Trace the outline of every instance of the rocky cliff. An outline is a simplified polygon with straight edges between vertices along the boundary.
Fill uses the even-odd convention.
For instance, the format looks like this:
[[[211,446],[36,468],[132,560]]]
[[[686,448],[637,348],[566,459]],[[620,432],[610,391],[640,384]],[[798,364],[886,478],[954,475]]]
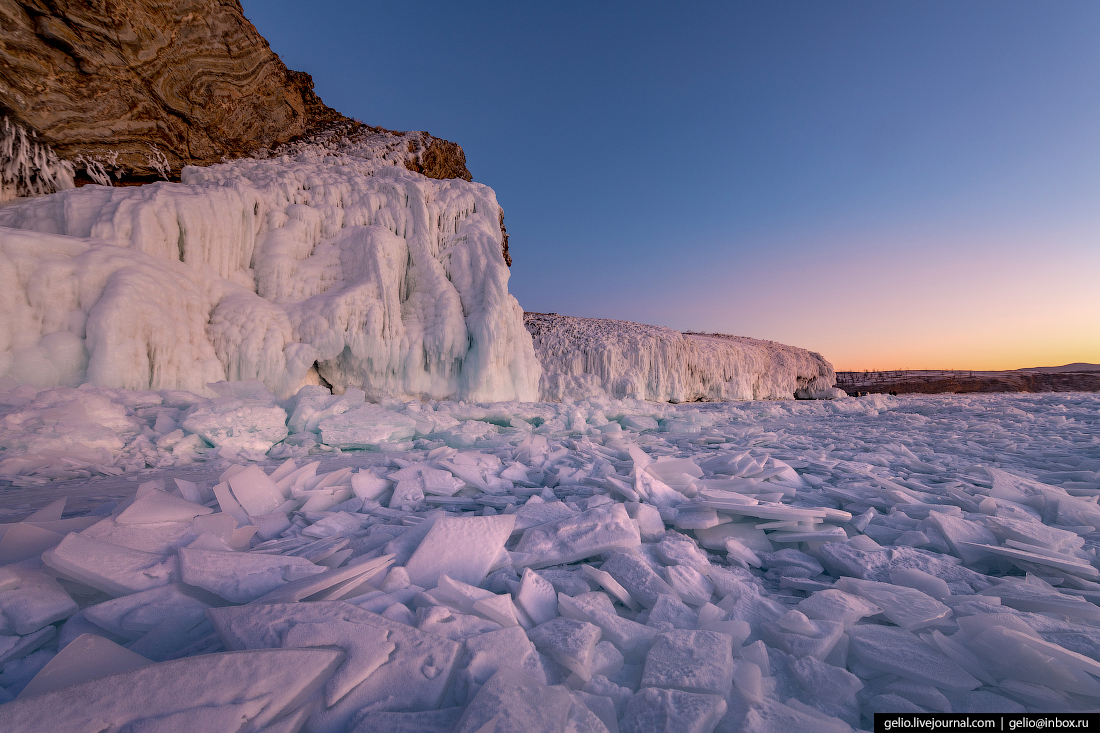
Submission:
[[[238,0],[0,0],[0,118],[7,117],[76,168],[77,186],[83,181],[136,183],[158,178],[178,180],[182,165],[205,165],[254,154],[337,125],[343,133],[386,131],[357,124],[325,105],[314,92],[311,75],[288,69],[244,15]],[[471,179],[461,147],[421,132],[406,136],[405,167],[430,177]]]

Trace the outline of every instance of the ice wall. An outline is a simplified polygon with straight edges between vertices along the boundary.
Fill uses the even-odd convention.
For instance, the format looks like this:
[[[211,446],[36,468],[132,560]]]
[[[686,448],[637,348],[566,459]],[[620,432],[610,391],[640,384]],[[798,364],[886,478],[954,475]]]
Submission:
[[[677,402],[837,397],[844,394],[834,388],[835,376],[832,366],[817,353],[773,342],[742,337],[718,335],[686,334],[667,328],[615,320],[571,317],[554,314],[526,313],[524,322],[534,338],[535,348],[544,369],[540,385],[542,400],[579,399],[595,396]]]
[[[209,381],[260,379],[275,394],[286,398],[304,384],[326,381],[339,392],[354,386],[375,400],[384,396],[488,401],[536,399],[540,369],[517,302],[507,291],[508,271],[501,254],[500,208],[491,188],[457,179],[437,180],[404,169],[403,138],[379,133],[343,147],[331,142],[293,146],[291,155],[184,170],[181,184],[162,183],[126,188],[87,186],[4,206],[0,214],[0,374],[43,387],[85,384],[132,389],[185,389],[206,394]]]

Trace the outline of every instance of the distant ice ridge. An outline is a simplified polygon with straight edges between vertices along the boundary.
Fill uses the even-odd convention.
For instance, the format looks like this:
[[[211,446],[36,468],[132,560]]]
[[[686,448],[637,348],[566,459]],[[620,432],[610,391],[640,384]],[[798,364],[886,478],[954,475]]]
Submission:
[[[525,325],[534,337],[535,348],[544,369],[540,387],[541,400],[580,399],[596,396],[678,402],[841,397],[845,394],[836,388],[833,366],[817,353],[769,341],[725,335],[683,334],[670,328],[606,319],[568,317],[555,314],[525,313]]]
[[[491,188],[457,179],[435,180],[404,169],[408,137],[377,133],[349,145],[322,140],[286,148],[294,153],[264,160],[242,159],[206,168],[185,168],[182,182],[122,188],[87,186],[4,206],[0,220],[0,374],[42,387],[85,384],[140,390],[182,389],[205,394],[207,382],[259,379],[280,398],[292,395],[304,384],[326,382],[340,391],[358,387],[372,400],[388,397],[490,401],[536,399],[540,368],[522,321],[522,310],[507,290],[508,272],[501,254],[500,208]]]

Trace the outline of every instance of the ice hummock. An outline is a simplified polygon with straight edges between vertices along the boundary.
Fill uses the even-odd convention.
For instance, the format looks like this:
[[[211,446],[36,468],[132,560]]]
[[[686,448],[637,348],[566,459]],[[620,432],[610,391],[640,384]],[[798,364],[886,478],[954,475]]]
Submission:
[[[207,168],[185,167],[181,182],[119,188],[92,185],[14,203],[0,209],[0,374],[41,387],[91,385],[130,389],[181,389],[206,394],[207,382],[259,379],[279,397],[290,397],[303,385],[326,383],[340,392],[358,387],[374,402],[383,397],[484,400],[535,400],[540,370],[516,300],[507,292],[508,269],[503,260],[499,204],[490,188],[459,179],[435,180],[404,169],[405,152],[393,146],[406,138],[378,133],[352,145],[304,144],[274,158],[236,160]]]
[[[582,399],[595,396],[679,402],[807,398],[832,398],[844,395],[836,388],[833,367],[817,353],[769,341],[716,334],[681,333],[668,328],[607,319],[567,317],[556,314],[525,313],[525,325],[534,337],[535,348],[544,370],[540,384],[540,400]]]
[[[878,712],[1072,712],[1100,707],[1100,585],[1097,578],[1100,396],[1067,394],[900,397],[687,406],[607,400],[546,404],[394,403],[382,408],[415,424],[412,439],[384,450],[304,453],[282,461],[209,447],[195,462],[153,470],[122,465],[124,475],[58,484],[68,495],[0,530],[0,698],[0,716],[13,731],[80,728],[91,715],[100,727],[141,730],[237,728],[310,731],[441,730],[647,731],[662,724],[695,731],[868,729]],[[84,389],[51,396],[32,409],[32,396],[8,393],[6,405],[44,442],[49,431],[72,436],[64,420],[96,421],[115,435],[172,434],[186,395]],[[274,404],[258,386],[239,382],[222,399]],[[296,434],[312,433],[310,410],[331,411],[332,404],[317,400],[297,413]],[[98,487],[122,498],[88,512],[83,498]],[[78,412],[61,398],[97,396]],[[39,459],[63,463],[70,454],[56,450]],[[455,430],[476,421],[492,429]],[[21,480],[48,481],[47,471]]]

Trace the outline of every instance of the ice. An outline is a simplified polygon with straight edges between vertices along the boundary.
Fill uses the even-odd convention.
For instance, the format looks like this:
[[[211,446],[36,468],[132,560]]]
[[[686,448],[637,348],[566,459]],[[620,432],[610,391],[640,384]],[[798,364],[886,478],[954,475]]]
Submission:
[[[588,592],[571,598],[562,593],[558,595],[559,612],[562,616],[574,620],[587,622],[599,627],[605,637],[623,651],[630,651],[642,644],[646,643],[656,635],[656,630],[617,615],[609,598],[603,592]]]
[[[934,712],[952,713],[951,703],[943,693],[933,687],[908,680],[897,680],[886,685],[884,689],[888,693],[897,694],[906,699]]]
[[[36,631],[22,636],[0,635],[0,665],[5,665],[9,662],[21,659],[53,639],[57,634],[55,626],[46,626]]]
[[[571,693],[572,703],[566,723],[566,730],[570,733],[610,733],[609,728],[601,718],[588,708],[585,701],[579,698],[578,693]],[[617,730],[617,724],[612,716],[613,725]]]
[[[521,531],[533,527],[557,521],[576,514],[578,512],[561,501],[547,502],[536,496],[532,496],[525,505],[519,508],[516,513],[516,522],[515,531]],[[664,529],[662,524],[662,534]]]
[[[521,622],[519,619],[520,613],[513,603],[510,594],[495,595],[475,601],[471,610],[495,622],[506,628],[519,626]],[[529,625],[525,618],[523,626]]]
[[[319,427],[322,441],[326,444],[343,449],[366,448],[376,448],[384,444],[400,442],[414,436],[416,424],[413,419],[390,411],[373,404],[366,404],[344,413],[321,420]]]
[[[451,733],[462,715],[464,707],[451,707],[446,709],[418,712],[398,712],[366,711],[356,726],[350,729],[350,733]]]
[[[114,519],[120,524],[151,524],[163,522],[189,522],[197,516],[209,514],[214,510],[159,490],[154,490],[141,496]]]
[[[433,599],[466,613],[473,613],[475,604],[479,601],[494,598],[495,594],[491,591],[453,579],[445,575],[441,575],[438,580],[438,586],[427,593]]]
[[[621,504],[612,504],[598,507],[558,521],[527,529],[516,548],[516,552],[531,555],[536,559],[528,564],[535,568],[577,561],[608,551],[638,546],[641,542],[638,530]]]
[[[733,539],[742,546],[753,552],[770,552],[774,549],[765,532],[748,523],[726,523],[713,528],[698,530],[694,532],[700,543],[705,548],[718,550],[726,548],[726,543],[729,539]]]
[[[71,162],[60,159],[48,144],[39,140],[33,131],[28,132],[23,126],[5,116],[0,131],[0,202],[5,202],[19,197],[36,196],[74,187],[74,167]]]
[[[695,629],[698,624],[698,615],[676,595],[661,595],[645,617],[645,624],[659,631],[664,631],[674,629]],[[639,618],[643,617],[639,613]]]
[[[985,526],[976,522],[939,512],[931,512],[928,519],[941,531],[956,554],[966,562],[971,563],[988,557],[989,553],[979,547],[974,547],[974,544],[981,545],[987,544],[996,545],[996,538]]]
[[[283,504],[287,497],[276,487],[275,482],[256,466],[251,466],[228,478],[228,482],[235,498],[249,516],[259,516],[269,514]]]
[[[1004,582],[981,591],[979,595],[998,597],[1001,604],[1023,611],[1030,611],[1039,613],[1048,612],[1059,614],[1072,619],[1078,618],[1090,621],[1100,621],[1100,607],[1077,596],[1065,594],[1051,588],[1027,582]]]
[[[791,610],[773,622],[765,622],[760,625],[762,636],[769,644],[795,657],[810,656],[824,660],[837,644],[844,632],[844,625],[838,622],[823,620],[810,620],[798,610]]]
[[[211,654],[154,664],[11,701],[4,708],[5,728],[13,733],[53,730],[88,730],[88,724],[120,728],[132,725],[134,730],[177,730],[190,726],[212,731],[244,723],[259,729],[297,707],[330,676],[344,656],[336,650],[268,650]]]
[[[180,388],[202,393],[207,381],[260,379],[283,398],[321,377],[338,388],[361,387],[374,399],[397,396],[468,399],[535,399],[540,370],[517,302],[507,292],[508,271],[501,254],[500,209],[490,188],[460,180],[433,180],[356,154],[317,148],[294,159],[240,160],[202,169],[185,168],[182,183],[121,188],[85,187],[4,207],[0,243],[21,308],[5,308],[13,343],[5,349],[8,373],[35,375],[46,385],[77,382],[132,388]],[[66,295],[47,303],[34,295],[43,289]],[[60,346],[49,339],[58,332],[68,339]]]
[[[1026,570],[1035,564],[1046,566],[1087,578],[1095,578],[1100,577],[1100,572],[1086,560],[1081,559],[1038,548],[1033,552],[1018,548],[972,543],[966,543],[969,547],[980,549],[992,554],[1024,561],[1029,564],[1023,566]]]
[[[78,534],[68,534],[58,546],[43,553],[42,562],[65,576],[117,597],[161,586],[179,579],[179,561],[177,557],[136,550]]]
[[[807,598],[798,603],[797,609],[809,617],[819,619],[839,622],[846,627],[850,626],[865,617],[872,616],[882,613],[882,609],[878,606],[864,598],[836,589],[828,589],[815,592]]]
[[[581,569],[583,575],[613,597],[616,601],[633,610],[637,610],[641,607],[631,596],[629,592],[608,573],[588,565],[583,565]]]
[[[985,666],[972,651],[960,643],[961,639],[947,637],[937,630],[933,630],[930,641],[946,656],[974,677],[989,685],[995,684],[994,678],[990,675]]]
[[[691,693],[672,689],[644,688],[631,698],[620,724],[621,733],[647,733],[651,731],[682,731],[686,733],[711,733],[726,710],[726,701],[715,695]]]
[[[864,686],[860,679],[846,670],[824,662],[813,656],[805,656],[791,661],[790,669],[794,677],[810,695],[819,700],[840,704],[847,702]]]
[[[325,572],[325,568],[317,565],[304,558],[237,552],[215,552],[197,549],[185,548],[180,550],[179,561],[183,582],[212,592],[230,602],[245,603],[255,600],[290,581]]]
[[[553,585],[539,574],[529,568],[525,567],[515,601],[518,606],[531,620],[536,625],[544,624],[557,616],[557,594]]]
[[[586,682],[590,679],[593,673],[594,654],[602,632],[598,627],[590,623],[559,617],[534,627],[526,634],[539,651],[567,668]]]
[[[192,594],[188,588],[179,584],[171,584],[124,596],[87,607],[83,611],[84,617],[104,630],[118,636],[133,640],[140,638],[143,634],[166,622],[191,627],[205,619],[205,612],[210,604]]]
[[[513,668],[503,667],[484,684],[470,703],[454,729],[454,733],[480,733],[490,731],[497,733],[558,733],[563,730],[572,704],[569,694],[561,689],[543,685]]]
[[[461,644],[432,634],[424,633],[342,602],[315,602],[311,603],[229,607],[210,610],[210,619],[229,649],[251,649],[280,647],[287,644],[286,635],[301,625],[316,628],[320,634],[326,626],[334,624],[347,630],[349,643],[354,642],[356,628],[367,636],[376,636],[375,629],[387,632],[383,643],[394,645],[387,659],[344,697],[338,705],[317,715],[310,727],[327,730],[342,730],[358,711],[369,706],[379,710],[435,710],[443,699],[462,648]],[[372,658],[370,647],[365,647],[367,662]]]
[[[925,627],[951,615],[951,609],[934,598],[914,588],[853,578],[841,578],[835,585],[837,589],[859,596],[883,609],[883,614],[891,621],[904,629],[911,630]]]
[[[786,704],[768,699],[759,708],[753,707],[747,711],[741,730],[745,733],[763,733],[783,731],[813,730],[825,733],[850,733],[851,727],[839,719],[825,715],[811,707],[800,703],[797,699],[789,699]]]
[[[426,588],[435,588],[442,574],[472,585],[478,585],[497,559],[514,526],[515,515],[502,515],[493,517],[467,517],[441,518],[437,520],[417,547],[405,566],[411,582]]]
[[[1084,544],[1084,539],[1076,533],[1045,525],[1040,521],[1024,520],[998,515],[986,520],[987,525],[997,534],[1007,540],[1013,540],[1055,551],[1069,551],[1081,548]]]
[[[194,521],[153,523],[149,524],[122,524],[109,516],[79,532],[80,537],[147,552],[164,555],[173,553],[180,547],[191,543],[197,536]]]
[[[642,682],[643,687],[671,688],[689,692],[718,695],[724,697],[730,693],[733,675],[732,640],[728,635],[707,631],[678,630],[665,632],[656,637],[646,658]]]
[[[546,682],[535,647],[521,628],[514,626],[468,638],[465,643],[466,653],[465,675],[468,689],[476,691],[503,667],[511,667],[537,681]]]
[[[306,568],[309,572],[303,577],[296,578],[255,599],[252,603],[279,603],[299,601],[309,597],[336,589],[341,595],[367,581],[371,580],[388,567],[393,560],[392,554],[373,558],[368,555],[349,560],[344,564],[328,568],[319,573]]]
[[[992,676],[1001,680],[1008,678],[1043,685],[1058,690],[1100,698],[1100,683],[1084,672],[1090,665],[1086,658],[1078,658],[1057,646],[1036,638],[1029,634],[998,624],[992,624],[977,633],[967,634],[966,647],[978,656]]]
[[[683,334],[671,329],[622,321],[561,316],[554,314],[528,314],[526,322],[535,339],[535,347],[545,371],[539,388],[543,400],[579,399],[594,396],[680,402],[704,400],[791,399],[797,391],[802,396],[830,396],[835,379],[831,366],[815,353],[770,342],[738,337]]]
[[[40,556],[44,551],[57,545],[63,539],[63,535],[28,522],[22,522],[6,527],[0,539],[0,563],[9,564],[18,562]]]
[[[957,693],[951,696],[953,712],[960,713],[1022,713],[1027,712],[1026,708],[1018,703],[1005,697],[987,691],[979,690],[963,694]]]
[[[367,725],[371,711],[402,714],[457,706],[459,718],[491,675],[507,666],[564,692],[582,687],[591,698],[571,697],[560,724],[567,730],[626,727],[626,702],[657,684],[646,672],[661,659],[660,634],[714,633],[737,650],[729,672],[738,690],[720,730],[869,728],[875,710],[1009,709],[1064,710],[1096,706],[1100,584],[1092,578],[1098,541],[1087,510],[1062,508],[1100,493],[1100,464],[1091,442],[1100,405],[1093,395],[958,396],[673,406],[629,401],[587,400],[561,404],[381,403],[377,408],[413,421],[415,433],[402,443],[337,453],[315,430],[342,397],[308,391],[279,407],[300,418],[301,428],[272,450],[293,460],[205,445],[185,462],[155,440],[191,406],[226,399],[277,404],[260,384],[215,383],[216,398],[86,387],[61,394],[0,385],[17,473],[6,473],[19,488],[0,507],[25,519],[0,529],[23,554],[18,563],[0,568],[0,597],[29,610],[17,630],[11,614],[0,616],[1,681],[13,695],[80,634],[95,633],[151,660],[206,657],[227,649],[316,645],[356,652],[356,672],[286,712],[279,725],[333,733]],[[19,452],[32,440],[51,440],[51,427],[93,417],[118,438],[115,454]],[[173,570],[178,559],[264,565],[259,575],[210,570],[204,590]],[[18,574],[40,573],[70,620],[32,612],[38,592]],[[259,583],[273,567],[275,587],[225,604],[212,583]],[[538,636],[556,624],[589,631],[574,647]],[[67,505],[54,502],[49,481],[70,476],[84,470]],[[992,496],[991,465],[1013,475],[1014,499]],[[417,485],[424,499],[402,505],[390,493],[405,481]],[[665,487],[631,498],[638,471]],[[987,435],[1009,435],[1020,450],[994,453]],[[178,725],[178,711],[156,716],[147,726]],[[228,613],[250,639],[245,645],[223,621]],[[42,538],[42,551],[19,537],[29,528]],[[418,566],[439,568],[433,580],[417,578]],[[453,576],[474,558],[477,577]],[[343,414],[365,403],[353,393]],[[701,675],[714,665],[683,666]],[[229,715],[224,704],[203,715]]]
[[[654,548],[656,555],[667,565],[683,565],[701,571],[709,570],[710,564],[705,553],[698,549],[695,544],[686,538],[678,535],[666,535]]]
[[[603,565],[601,569],[610,575],[626,589],[634,598],[647,607],[653,607],[661,595],[671,595],[677,592],[664,580],[638,555],[628,552],[616,552]]]
[[[334,395],[331,390],[320,385],[305,385],[286,403],[290,413],[286,422],[289,433],[320,432],[320,422],[329,417],[342,414],[363,404],[365,400],[365,392],[355,388],[348,388],[343,395]]]
[[[344,662],[327,683],[325,689],[325,702],[330,708],[388,661],[396,646],[388,640],[388,630],[344,621],[327,621],[322,623],[299,623],[288,629],[282,639],[283,646],[292,648],[311,647],[339,647],[345,654]]]
[[[684,602],[696,606],[700,606],[710,601],[714,591],[714,585],[709,579],[690,566],[684,565],[665,567],[665,575],[671,587],[681,598]]]
[[[940,689],[965,691],[977,688],[981,683],[947,657],[934,650],[910,632],[900,629],[869,624],[851,626],[847,632],[850,639],[850,653],[861,663],[873,669],[895,674],[901,677],[934,686]]]
[[[86,633],[79,636],[67,645],[42,668],[20,693],[20,697],[38,695],[89,680],[135,669],[154,662],[98,635]]]
[[[6,567],[0,567],[0,592],[10,590],[18,587],[21,582],[20,575],[15,572],[12,568]]]
[[[282,408],[259,400],[243,400],[232,397],[220,397],[210,402],[201,403],[190,408],[183,414],[180,425],[184,431],[198,435],[215,447],[239,451],[254,451],[265,452],[287,436],[286,413]]]
[[[936,599],[941,600],[952,593],[948,585],[943,579],[916,568],[898,568],[890,570],[890,579],[893,584],[916,589]]]
[[[625,661],[623,654],[609,641],[600,641],[596,645],[593,655],[591,670],[592,676],[613,676],[618,674],[623,668]]]
[[[458,613],[447,607],[437,606],[417,608],[417,628],[430,634],[457,641],[462,641],[473,636],[502,629],[500,624],[480,616]]]

